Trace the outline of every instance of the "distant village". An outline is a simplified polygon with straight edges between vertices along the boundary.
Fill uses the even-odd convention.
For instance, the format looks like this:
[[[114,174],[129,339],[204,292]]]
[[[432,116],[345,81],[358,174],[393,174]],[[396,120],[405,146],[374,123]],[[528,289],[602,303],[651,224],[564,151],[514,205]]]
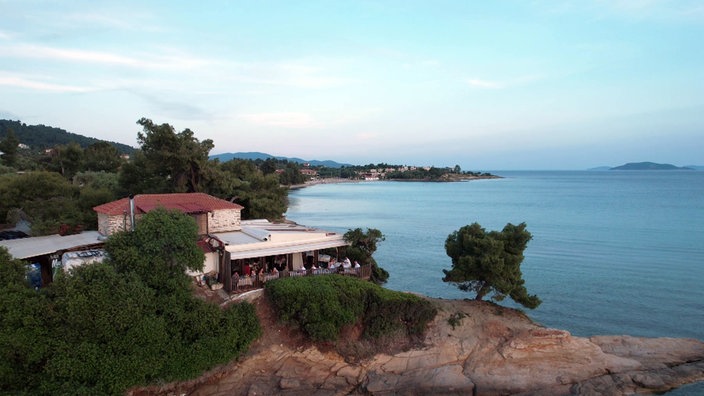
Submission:
[[[303,163],[300,170],[301,174],[313,181],[320,179],[334,178],[367,181],[390,180],[425,181],[455,181],[484,178],[496,178],[497,176],[484,172],[462,171],[459,165],[452,167],[416,166],[403,165],[373,164],[361,166],[342,166],[338,168],[334,168],[321,166],[312,166],[307,163]],[[282,173],[284,169],[278,170],[277,168],[277,173]]]

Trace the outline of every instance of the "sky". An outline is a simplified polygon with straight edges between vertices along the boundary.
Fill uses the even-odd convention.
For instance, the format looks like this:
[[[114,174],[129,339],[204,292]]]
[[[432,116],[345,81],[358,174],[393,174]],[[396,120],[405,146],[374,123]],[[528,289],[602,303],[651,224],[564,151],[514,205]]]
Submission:
[[[0,118],[57,127],[80,134],[138,147],[139,118],[172,125],[179,132],[189,127],[199,140],[212,139],[216,147],[210,153],[260,151],[274,155],[355,164],[384,163],[405,165],[460,166],[463,170],[580,169],[645,161],[686,165],[704,165],[704,1],[662,0],[386,1],[268,1],[68,1],[0,0]]]

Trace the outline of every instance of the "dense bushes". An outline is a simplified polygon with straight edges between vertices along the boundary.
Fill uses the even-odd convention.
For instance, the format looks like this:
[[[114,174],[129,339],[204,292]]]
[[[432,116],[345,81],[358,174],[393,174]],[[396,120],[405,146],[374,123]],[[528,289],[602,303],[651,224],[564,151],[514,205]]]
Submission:
[[[0,248],[0,394],[63,395],[103,395],[124,394],[129,387],[193,378],[212,367],[229,361],[243,353],[262,332],[253,306],[247,303],[234,304],[225,309],[195,298],[183,270],[202,263],[202,252],[194,255],[196,228],[193,219],[183,214],[158,210],[145,215],[137,226],[138,231],[118,237],[106,246],[112,259],[105,263],[85,265],[72,269],[68,275],[58,274],[54,283],[45,289],[35,291],[26,283],[24,263],[12,259],[4,248]]]
[[[343,326],[360,322],[364,325],[363,338],[376,338],[402,329],[409,335],[418,335],[422,334],[428,322],[435,317],[436,310],[429,301],[414,295],[388,290],[372,283],[355,278],[338,275],[324,275],[324,276],[284,278],[266,284],[266,294],[281,320],[297,324],[300,328],[314,340],[328,341],[337,339]]]

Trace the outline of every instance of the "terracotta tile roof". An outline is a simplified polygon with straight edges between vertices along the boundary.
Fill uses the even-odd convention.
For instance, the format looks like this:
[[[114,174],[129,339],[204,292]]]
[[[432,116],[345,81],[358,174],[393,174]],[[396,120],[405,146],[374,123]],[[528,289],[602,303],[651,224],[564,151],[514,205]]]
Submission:
[[[135,209],[135,213],[139,214],[148,212],[158,207],[163,207],[169,209],[176,209],[186,213],[202,213],[225,209],[242,209],[244,208],[240,205],[202,193],[175,193],[171,194],[142,194],[134,196]],[[123,198],[119,200],[106,203],[93,208],[97,213],[101,213],[109,215],[119,215],[129,212],[129,198]]]

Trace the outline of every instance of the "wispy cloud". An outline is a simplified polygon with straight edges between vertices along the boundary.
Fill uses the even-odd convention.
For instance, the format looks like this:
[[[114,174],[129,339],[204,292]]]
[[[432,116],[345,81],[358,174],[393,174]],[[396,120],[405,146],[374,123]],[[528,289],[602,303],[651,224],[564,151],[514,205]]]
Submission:
[[[77,25],[84,26],[89,26],[114,29],[126,31],[143,31],[148,32],[161,31],[165,30],[157,24],[152,18],[131,10],[128,14],[117,11],[91,12],[80,12],[63,15],[56,15],[63,23],[64,25],[74,27]]]
[[[490,80],[474,78],[468,78],[462,81],[471,87],[481,89],[507,89],[533,83],[537,81],[543,80],[547,77],[543,74],[537,73],[535,74],[527,74],[508,79],[496,80]]]
[[[319,126],[319,124],[310,114],[297,112],[283,112],[279,113],[262,113],[242,114],[237,117],[252,124],[263,126],[270,126],[292,128],[296,129],[305,128],[314,128]]]
[[[165,99],[158,96],[142,92],[138,92],[133,90],[126,90],[129,92],[141,98],[148,103],[158,111],[171,117],[176,119],[187,120],[207,120],[212,118],[212,115],[201,107],[188,103],[186,98],[182,101],[170,99]]]
[[[606,0],[584,1],[565,0],[561,1],[548,0],[550,1],[534,1],[533,4],[538,5],[552,13],[560,14],[575,13],[586,13],[594,15],[600,18],[611,17],[644,20],[687,20],[704,21],[704,7],[699,0],[680,0],[676,1],[664,0]]]
[[[499,89],[504,88],[504,84],[494,81],[478,79],[474,78],[464,80],[468,85],[472,87],[486,89]]]
[[[14,76],[4,76],[0,75],[0,86],[8,86],[28,89],[47,92],[68,93],[83,93],[92,91],[92,88],[84,87],[50,83],[41,81],[33,80],[22,77]]]
[[[231,79],[240,82],[256,84],[284,86],[312,89],[324,89],[348,85],[356,81],[349,78],[332,75],[328,70],[335,68],[331,67],[313,66],[306,62],[282,61],[281,62],[261,63],[262,62],[248,63],[237,63],[231,64],[231,69],[235,69],[235,74],[231,75]]]
[[[57,48],[52,47],[28,44],[0,46],[0,51],[5,57],[46,59],[69,62],[103,64],[109,65],[124,66],[134,68],[161,69],[192,69],[207,64],[208,61],[195,57],[183,56],[181,54],[154,56],[146,56],[141,58],[108,52]]]

